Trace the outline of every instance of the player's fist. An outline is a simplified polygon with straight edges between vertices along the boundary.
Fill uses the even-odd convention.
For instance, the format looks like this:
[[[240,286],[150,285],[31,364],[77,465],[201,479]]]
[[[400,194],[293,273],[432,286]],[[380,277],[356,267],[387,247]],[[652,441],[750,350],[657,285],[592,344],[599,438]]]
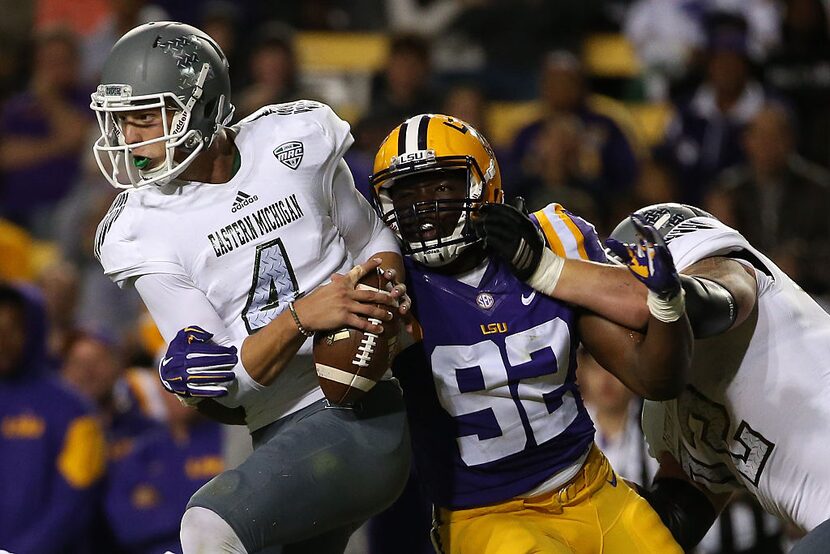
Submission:
[[[478,237],[483,240],[485,248],[508,263],[516,276],[523,281],[527,281],[536,271],[540,264],[545,246],[542,235],[527,213],[523,198],[517,196],[513,201],[514,205],[504,204],[485,204],[479,209],[477,217],[473,221],[473,227]]]
[[[228,394],[228,383],[235,379],[233,368],[238,362],[237,350],[236,346],[226,347],[211,342],[212,334],[197,326],[189,326],[179,331],[169,345],[166,353],[159,363],[159,376],[164,387],[170,392],[183,397],[220,397]]]
[[[623,243],[612,238],[606,239],[605,244],[629,269],[633,275],[661,298],[666,299],[675,297],[681,290],[681,283],[670,252],[659,232],[652,226],[648,224],[639,215],[631,215],[630,219],[640,237],[633,243]]]

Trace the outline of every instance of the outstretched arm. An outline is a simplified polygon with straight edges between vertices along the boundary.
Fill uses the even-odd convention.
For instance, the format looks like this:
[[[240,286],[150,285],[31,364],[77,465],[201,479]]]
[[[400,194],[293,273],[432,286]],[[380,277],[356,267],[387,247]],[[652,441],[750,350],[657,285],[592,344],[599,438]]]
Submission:
[[[593,312],[621,325],[634,329],[645,329],[649,313],[645,302],[647,291],[631,274],[625,266],[607,264],[576,258],[567,258],[560,255],[547,246],[539,227],[524,209],[524,201],[518,197],[513,200],[513,204],[487,204],[480,209],[474,223],[477,234],[482,238],[488,251],[508,263],[515,275],[541,293]],[[594,240],[594,250],[602,250],[598,240],[594,234],[592,240],[585,236],[585,241]]]
[[[757,285],[753,269],[738,261],[725,257],[711,257],[700,261],[683,270],[679,276],[684,293],[687,314],[695,339],[717,335],[740,325],[752,311],[757,298]],[[580,260],[565,259],[561,275],[554,294],[558,298],[587,309],[625,327],[632,329],[644,330],[648,322],[649,314],[646,303],[648,289],[635,279],[625,266],[613,266]]]
[[[685,317],[669,323],[653,320],[644,334],[623,327],[595,314],[586,312],[581,315],[578,323],[581,337],[585,347],[601,366],[613,374],[631,390],[642,397],[653,400],[664,400],[676,397],[683,389],[688,379],[691,364],[693,340],[688,322]]]
[[[483,206],[475,223],[478,234],[484,239],[486,247],[507,262],[517,276],[539,291],[589,310],[580,319],[580,330],[585,344],[598,361],[639,395],[656,399],[671,398],[679,394],[686,382],[691,362],[693,337],[685,312],[684,293],[670,253],[657,231],[642,221],[631,218],[640,236],[635,244],[607,243],[627,264],[617,268],[562,258],[545,247],[542,235],[518,202],[518,206],[492,204]],[[645,329],[645,337],[622,326]]]
[[[580,307],[600,315],[609,320],[631,329],[644,330],[649,321],[649,313],[646,301],[648,289],[633,277],[625,266],[612,265],[576,259],[563,259],[562,273],[554,289],[549,290],[546,294],[563,301]]]
[[[648,288],[646,304],[650,313],[645,334],[641,335],[594,314],[585,314],[580,319],[583,341],[599,363],[640,395],[653,400],[669,399],[678,395],[686,384],[691,365],[694,339],[685,310],[684,292],[670,253],[655,229],[632,217],[640,237],[635,244],[624,244],[614,241],[608,243],[618,256],[625,261],[631,274]]]
[[[475,221],[476,230],[489,250],[506,261],[517,276],[542,293],[593,312],[611,321],[632,329],[645,330],[650,316],[646,304],[647,290],[625,267],[560,256],[547,247],[538,227],[524,210],[523,199],[516,198],[513,205],[485,205]],[[696,338],[703,338],[724,332],[742,323],[752,310],[756,297],[756,284],[753,269],[735,260],[725,257],[710,257],[685,269],[680,277],[686,300],[687,313]]]

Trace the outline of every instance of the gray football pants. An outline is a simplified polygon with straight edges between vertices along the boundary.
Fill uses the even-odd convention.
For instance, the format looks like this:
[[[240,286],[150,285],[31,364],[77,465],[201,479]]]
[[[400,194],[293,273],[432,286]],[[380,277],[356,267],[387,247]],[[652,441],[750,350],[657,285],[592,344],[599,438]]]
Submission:
[[[409,437],[401,391],[396,381],[381,381],[352,407],[330,407],[326,401],[320,401],[252,433],[254,452],[238,468],[221,473],[196,492],[188,504],[188,508],[197,506],[212,510],[228,523],[240,539],[248,552],[336,554],[342,554],[351,534],[368,518],[389,506],[403,490],[409,474],[410,452]]]
[[[827,520],[815,528],[803,538],[790,550],[790,554],[827,554],[830,550],[830,520]]]

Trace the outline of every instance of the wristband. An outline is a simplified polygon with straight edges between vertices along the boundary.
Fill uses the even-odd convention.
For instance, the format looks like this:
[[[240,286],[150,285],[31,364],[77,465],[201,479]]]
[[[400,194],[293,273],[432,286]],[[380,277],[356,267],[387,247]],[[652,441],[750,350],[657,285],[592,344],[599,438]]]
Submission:
[[[655,292],[649,290],[647,297],[647,305],[652,316],[659,321],[666,323],[670,323],[678,320],[685,312],[685,291],[681,288],[679,293],[668,299],[663,299]]]
[[[551,295],[555,289],[564,266],[564,258],[557,255],[546,247],[543,250],[541,259],[539,265],[536,270],[530,277],[527,282],[532,288],[544,294]]]
[[[303,326],[296,312],[293,301],[288,301],[288,307],[292,317],[299,331],[302,335],[306,337],[310,337],[314,335],[314,332],[307,329]]]

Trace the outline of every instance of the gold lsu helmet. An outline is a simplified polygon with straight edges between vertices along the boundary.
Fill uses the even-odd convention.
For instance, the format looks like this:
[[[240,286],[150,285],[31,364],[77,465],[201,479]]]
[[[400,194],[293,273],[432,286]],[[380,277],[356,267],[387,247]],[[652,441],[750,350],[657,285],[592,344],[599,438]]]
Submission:
[[[438,114],[421,114],[408,119],[394,129],[383,141],[375,157],[373,172],[370,178],[377,206],[384,223],[392,229],[401,241],[403,252],[422,264],[433,267],[443,266],[454,260],[468,247],[478,241],[470,223],[470,217],[483,203],[501,203],[503,199],[500,170],[493,151],[486,139],[470,125],[454,117]],[[458,200],[436,200],[416,203],[404,209],[395,209],[389,192],[402,177],[448,171],[466,171],[466,197]],[[461,213],[453,231],[449,236],[428,240],[405,240],[401,232],[401,223],[417,228],[428,224],[423,219],[445,211],[457,211]]]

